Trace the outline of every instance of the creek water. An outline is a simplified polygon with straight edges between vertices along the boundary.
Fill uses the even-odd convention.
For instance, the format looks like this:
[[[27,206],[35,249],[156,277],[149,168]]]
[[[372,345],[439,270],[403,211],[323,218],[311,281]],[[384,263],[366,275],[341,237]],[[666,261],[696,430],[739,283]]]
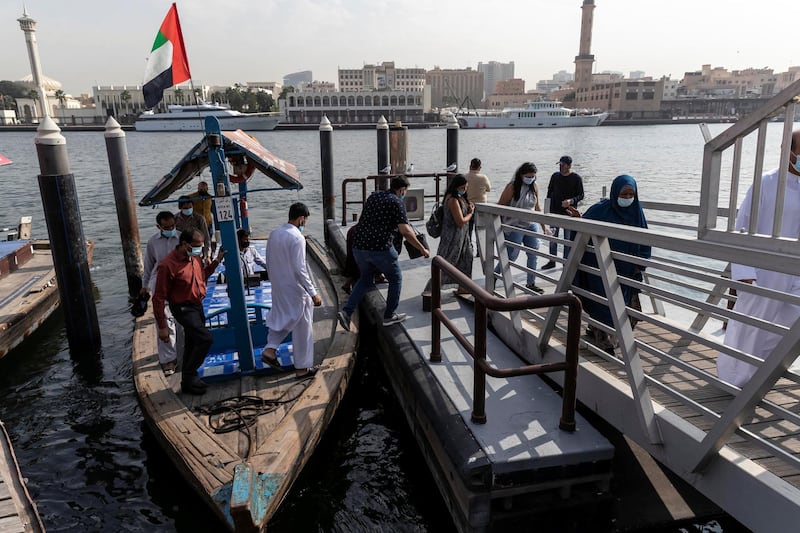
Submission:
[[[49,531],[220,531],[216,518],[180,477],[143,422],[133,386],[130,357],[132,328],[121,248],[103,136],[100,132],[65,132],[71,167],[75,176],[86,239],[95,240],[92,274],[103,345],[101,354],[69,353],[60,311],[10,355],[0,361],[0,416],[10,433],[29,488]],[[454,531],[453,525],[368,340],[364,339],[357,376],[330,430],[269,529],[275,531]],[[459,132],[459,167],[465,171],[472,157],[480,157],[493,186],[488,199],[494,201],[519,164],[532,160],[539,168],[540,187],[544,190],[561,154],[573,156],[573,169],[584,177],[587,207],[618,174],[630,174],[638,179],[641,199],[697,205],[699,196],[703,141],[698,126],[657,126],[581,128],[542,130],[465,130]],[[251,225],[257,236],[284,222],[290,203],[301,200],[312,208],[308,232],[322,237],[320,170],[319,134],[315,131],[254,133],[255,137],[273,153],[298,165],[305,188],[300,191],[253,194],[250,198]],[[33,237],[47,238],[37,181],[38,167],[33,132],[0,132],[0,151],[15,162],[0,169],[0,226],[13,226],[21,215],[33,215]],[[198,133],[130,133],[127,141],[135,198],[140,199],[201,137]],[[341,179],[376,174],[375,130],[334,131],[335,193],[340,195]],[[447,166],[445,129],[409,130],[409,160],[418,172],[441,172]],[[155,232],[155,209],[139,207],[138,216],[142,242]],[[766,168],[777,165],[781,128],[770,125]],[[720,132],[725,125],[712,125],[712,133]],[[194,191],[197,180],[193,180],[184,191]]]

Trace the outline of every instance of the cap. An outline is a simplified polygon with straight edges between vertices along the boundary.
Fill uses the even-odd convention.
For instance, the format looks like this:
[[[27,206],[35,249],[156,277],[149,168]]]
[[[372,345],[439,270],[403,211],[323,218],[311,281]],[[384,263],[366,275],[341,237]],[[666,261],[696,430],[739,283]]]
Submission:
[[[572,163],[572,158],[569,156],[565,156],[567,155],[560,157],[558,165],[559,164],[564,163],[568,165],[571,165]]]

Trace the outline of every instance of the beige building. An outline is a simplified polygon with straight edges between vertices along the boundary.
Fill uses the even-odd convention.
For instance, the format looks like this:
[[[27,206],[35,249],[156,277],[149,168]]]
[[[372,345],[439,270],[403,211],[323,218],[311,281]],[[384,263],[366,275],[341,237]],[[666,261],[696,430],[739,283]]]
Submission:
[[[351,92],[382,90],[422,92],[425,85],[425,69],[419,68],[396,68],[394,62],[384,62],[379,65],[366,65],[359,69],[338,69],[338,86],[340,91]]]
[[[664,79],[656,81],[649,78],[635,80],[625,79],[597,83],[593,82],[588,89],[577,89],[575,106],[579,108],[598,109],[612,113],[618,118],[652,118],[660,116],[660,108],[663,97]]]
[[[436,67],[425,73],[425,81],[430,86],[431,98],[431,106],[436,107],[447,107],[454,106],[477,107],[483,99],[484,74],[471,69],[442,69]]]
[[[279,109],[282,116],[282,121],[294,124],[319,124],[325,115],[333,124],[376,124],[382,115],[391,123],[396,121],[409,122],[423,122],[425,112],[430,110],[430,91],[427,87],[421,91],[369,91],[302,92],[287,93],[286,98],[279,100]]]
[[[774,74],[772,69],[756,69],[752,68],[730,71],[722,67],[716,67],[712,68],[710,64],[704,64],[700,71],[689,72],[685,73],[680,92],[682,96],[704,97],[708,96],[721,97],[745,97],[749,96],[762,97],[768,97],[774,94],[776,85],[778,81],[778,75]]]
[[[534,99],[532,95],[525,92],[525,81],[521,79],[509,79],[511,80],[499,81],[495,84],[495,93],[488,96],[486,100],[486,108],[500,110],[506,108],[524,107],[527,101]]]

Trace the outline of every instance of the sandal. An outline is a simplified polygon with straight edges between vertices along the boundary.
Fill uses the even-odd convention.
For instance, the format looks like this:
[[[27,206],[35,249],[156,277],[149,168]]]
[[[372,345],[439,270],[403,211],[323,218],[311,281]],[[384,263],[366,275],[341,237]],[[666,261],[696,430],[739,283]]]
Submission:
[[[266,364],[276,370],[283,371],[289,371],[289,368],[280,364],[276,357],[268,357],[266,354],[266,348],[262,353],[261,357],[262,363]]]
[[[294,379],[300,381],[310,379],[314,377],[317,373],[319,371],[319,367],[307,368],[305,373],[299,375],[295,375]]]

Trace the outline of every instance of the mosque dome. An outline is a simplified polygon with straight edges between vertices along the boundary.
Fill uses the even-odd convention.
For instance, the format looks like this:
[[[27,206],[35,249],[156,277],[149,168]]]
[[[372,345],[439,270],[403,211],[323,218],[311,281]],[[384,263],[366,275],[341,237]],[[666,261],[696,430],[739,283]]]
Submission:
[[[62,89],[62,84],[59,82],[43,75],[42,79],[42,83],[45,91],[54,91]],[[17,81],[19,83],[28,86],[32,89],[34,88],[33,78],[30,74]]]

